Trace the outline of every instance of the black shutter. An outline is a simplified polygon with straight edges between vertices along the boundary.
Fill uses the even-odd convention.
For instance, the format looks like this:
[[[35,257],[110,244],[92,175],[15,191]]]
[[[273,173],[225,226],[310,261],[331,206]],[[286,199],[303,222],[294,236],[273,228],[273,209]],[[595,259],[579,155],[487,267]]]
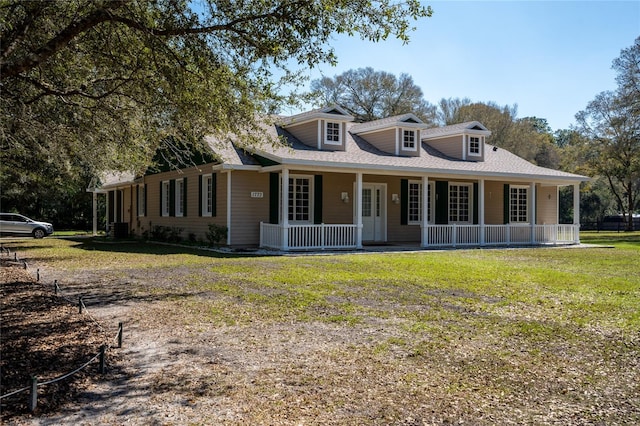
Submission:
[[[503,205],[503,210],[504,214],[503,220],[504,218],[504,224],[506,224],[510,223],[509,212],[510,189],[510,188],[509,184],[504,184]]]
[[[401,214],[401,225],[408,225],[408,211],[409,199],[408,179],[401,179],[400,197],[401,203],[400,216]]]
[[[202,181],[203,176],[199,174],[198,179],[198,216],[202,216],[203,204],[203,194]]]
[[[117,222],[121,222],[123,221],[122,214],[122,202],[123,204],[122,195],[122,191],[117,189],[116,194],[116,204],[115,221]]]
[[[107,222],[110,223],[114,222],[114,217],[113,213],[115,209],[115,191],[109,191],[108,194],[108,200],[109,208],[107,214]]]
[[[169,181],[169,216],[175,216],[175,179],[173,179]]]
[[[274,224],[278,224],[279,220],[279,184],[280,178],[279,173],[275,173],[271,172],[270,175],[270,195],[269,206],[269,223]]]
[[[447,181],[436,181],[436,211],[435,224],[448,224],[448,193],[449,185]]]
[[[186,217],[187,215],[187,205],[188,207],[187,196],[188,193],[187,188],[187,177],[186,177],[184,178],[183,179],[183,216]]]
[[[314,224],[321,224],[323,219],[322,216],[323,207],[322,203],[323,197],[323,179],[322,175],[315,175],[314,178]]]
[[[478,192],[479,190],[479,186],[477,182],[473,184],[473,224],[478,224],[479,222],[479,196]]]
[[[136,211],[136,216],[140,216],[140,196],[139,191],[140,193],[140,186],[138,185],[136,185],[135,199]]]
[[[212,174],[211,183],[212,205],[212,215],[213,217],[217,216],[217,174]],[[227,179],[229,178],[228,176]]]
[[[144,206],[144,216],[146,216],[148,215],[147,208],[148,188],[148,184],[144,184],[144,196],[143,200]]]

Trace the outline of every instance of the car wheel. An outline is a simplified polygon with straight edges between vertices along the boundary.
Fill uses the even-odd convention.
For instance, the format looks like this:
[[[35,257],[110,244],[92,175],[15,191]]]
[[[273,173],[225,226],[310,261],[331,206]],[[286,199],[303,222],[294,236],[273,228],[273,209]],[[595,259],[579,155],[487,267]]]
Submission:
[[[45,236],[45,232],[43,229],[39,228],[33,231],[33,237],[37,239],[40,239],[44,237]]]

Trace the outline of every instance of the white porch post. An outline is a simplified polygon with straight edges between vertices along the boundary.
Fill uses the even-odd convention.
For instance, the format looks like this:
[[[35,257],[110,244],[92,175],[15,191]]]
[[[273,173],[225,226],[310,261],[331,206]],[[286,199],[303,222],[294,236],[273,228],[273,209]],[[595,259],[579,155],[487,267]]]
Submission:
[[[580,243],[579,231],[580,225],[580,183],[575,183],[573,186],[573,213],[574,235],[574,241],[576,244]]]
[[[98,221],[97,210],[97,194],[94,190],[92,193],[92,202],[93,222],[93,226],[92,230],[93,232],[93,236],[97,236],[97,225]]]
[[[283,168],[282,173],[282,197],[281,201],[282,223],[282,247],[284,251],[289,249],[288,233],[289,229],[288,214],[289,192],[288,184],[289,182],[289,171],[287,168]]]
[[[537,208],[536,206],[537,202],[536,197],[536,186],[535,182],[530,182],[530,199],[531,201],[530,206],[530,210],[529,214],[531,226],[531,243],[534,244],[536,243],[536,212]]]
[[[480,228],[480,247],[485,245],[485,192],[485,179],[479,179],[478,186],[478,195],[477,193],[478,201],[478,221]]]
[[[232,217],[232,172],[230,169],[227,174],[227,204],[226,208],[227,210],[227,245],[231,245],[231,241],[232,228],[231,223]]]
[[[356,197],[356,249],[362,249],[362,233],[363,229],[362,206],[362,198],[363,180],[363,176],[361,172],[356,173],[356,194],[354,194]]]
[[[428,195],[428,187],[429,183],[428,176],[422,176],[422,216],[421,229],[422,233],[421,240],[421,247],[428,247],[429,243],[428,214],[428,208],[429,204]]]

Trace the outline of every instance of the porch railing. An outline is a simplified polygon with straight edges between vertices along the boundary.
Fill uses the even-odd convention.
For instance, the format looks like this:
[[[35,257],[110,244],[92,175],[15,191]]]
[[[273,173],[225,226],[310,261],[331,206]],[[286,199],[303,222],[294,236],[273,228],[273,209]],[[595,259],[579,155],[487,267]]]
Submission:
[[[422,229],[422,246],[429,247],[501,246],[535,245],[571,244],[579,242],[579,225],[483,225],[430,225]],[[357,226],[352,224],[291,225],[286,227],[276,224],[261,223],[260,230],[260,247],[288,250],[352,249],[357,247]]]
[[[357,247],[356,236],[356,225],[348,224],[328,224],[306,225],[289,225],[285,229],[282,225],[274,224],[261,223],[260,244],[262,247],[286,250],[313,250],[336,249],[348,249]],[[282,243],[286,241],[286,245]]]

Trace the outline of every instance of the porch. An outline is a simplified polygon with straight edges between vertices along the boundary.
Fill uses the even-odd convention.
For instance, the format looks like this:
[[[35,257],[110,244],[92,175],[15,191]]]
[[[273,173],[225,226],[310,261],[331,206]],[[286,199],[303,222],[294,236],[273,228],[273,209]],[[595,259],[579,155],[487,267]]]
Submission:
[[[579,224],[562,224],[524,225],[516,224],[494,225],[467,225],[451,224],[449,225],[428,225],[421,228],[422,241],[417,243],[423,248],[445,248],[468,247],[503,246],[560,245],[579,243]],[[270,224],[261,222],[260,227],[260,247],[284,250],[295,250],[361,249],[363,246],[362,233],[358,231],[358,224],[315,224],[293,225]]]

